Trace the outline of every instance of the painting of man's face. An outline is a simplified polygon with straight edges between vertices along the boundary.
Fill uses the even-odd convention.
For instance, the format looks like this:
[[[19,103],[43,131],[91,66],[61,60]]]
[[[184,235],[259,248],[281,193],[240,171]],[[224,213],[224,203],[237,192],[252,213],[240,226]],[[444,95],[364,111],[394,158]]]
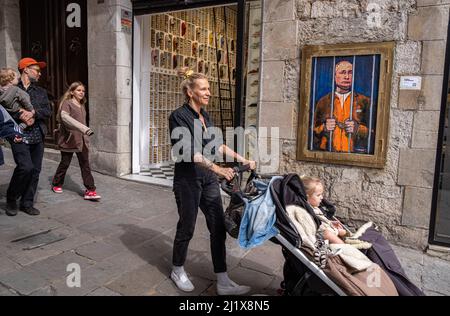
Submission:
[[[378,77],[380,66],[380,58],[378,54],[361,56],[313,57],[314,69],[311,75],[312,88],[310,108],[309,135],[309,149],[313,150],[340,153],[352,153],[373,155],[374,151],[376,132],[376,116],[378,105]]]
[[[324,45],[306,45],[302,48],[299,120],[298,129],[298,145],[297,156],[299,160],[357,166],[380,168],[385,166],[388,137],[390,93],[391,86],[393,54],[395,45],[392,41],[384,43],[367,43]]]
[[[335,79],[338,92],[345,92],[350,91],[352,85],[353,67],[351,63],[347,61],[343,61],[339,63],[338,63],[335,68],[336,68]],[[341,91],[338,90],[343,90]]]

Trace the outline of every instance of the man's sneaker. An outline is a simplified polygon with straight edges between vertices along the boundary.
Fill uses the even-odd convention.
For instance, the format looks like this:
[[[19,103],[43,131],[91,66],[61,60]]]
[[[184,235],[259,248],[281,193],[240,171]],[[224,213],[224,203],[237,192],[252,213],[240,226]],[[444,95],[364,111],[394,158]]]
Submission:
[[[6,214],[9,216],[16,216],[18,212],[16,211],[18,210],[16,201],[7,201],[6,208]]]
[[[62,187],[58,186],[54,186],[53,185],[52,190],[54,193],[59,193],[57,194],[63,193],[63,191]]]
[[[181,273],[180,275],[172,271],[171,274],[170,278],[172,279],[178,288],[182,291],[187,292],[191,292],[194,290],[194,286],[187,276],[185,272]]]
[[[243,295],[248,293],[251,289],[249,286],[239,285],[234,282],[230,280],[231,282],[232,283],[228,286],[222,286],[218,284],[217,285],[217,294],[220,295]]]
[[[40,214],[40,211],[37,209],[33,207],[20,207],[20,211],[27,213],[27,214],[32,216],[36,216]]]
[[[84,199],[87,200],[97,200],[101,199],[101,196],[97,194],[95,190],[86,190],[84,195]]]

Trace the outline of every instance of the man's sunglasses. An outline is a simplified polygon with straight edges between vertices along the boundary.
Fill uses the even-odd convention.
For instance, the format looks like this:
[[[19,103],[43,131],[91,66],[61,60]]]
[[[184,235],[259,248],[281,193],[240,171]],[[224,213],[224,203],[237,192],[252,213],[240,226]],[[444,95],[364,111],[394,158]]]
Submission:
[[[41,74],[41,69],[39,68],[29,67],[29,69],[31,69],[35,71],[36,73]]]

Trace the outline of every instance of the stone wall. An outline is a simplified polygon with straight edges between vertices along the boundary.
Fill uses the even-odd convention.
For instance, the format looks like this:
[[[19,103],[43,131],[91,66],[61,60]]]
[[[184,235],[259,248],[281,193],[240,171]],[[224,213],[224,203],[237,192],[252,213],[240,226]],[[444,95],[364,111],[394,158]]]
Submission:
[[[0,0],[0,68],[9,67],[16,69],[19,58],[20,60],[21,48],[20,23],[20,9],[18,0]]]
[[[123,32],[121,22],[121,13],[123,9],[131,11],[131,0],[97,0],[88,2],[88,42],[89,86],[91,126],[95,132],[93,140],[92,160],[93,170],[113,175],[122,175],[131,173],[131,141],[132,83],[132,36],[130,32]]]
[[[358,225],[369,220],[375,221],[389,239],[397,243],[423,249],[427,246],[439,118],[449,6],[450,1],[375,0],[325,1],[303,0],[264,0],[262,71],[262,84],[263,90],[259,115],[259,127],[280,126],[281,148],[280,173],[291,172],[318,176],[325,181],[327,197],[338,206],[338,215],[350,220],[351,224]],[[301,49],[305,45],[395,41],[394,69],[391,92],[389,145],[385,169],[376,169],[303,162],[296,160],[296,145],[300,79]],[[415,93],[406,93],[398,88],[400,75],[422,75],[422,90]],[[374,4],[379,11],[379,25],[370,27],[367,22],[370,7]]]

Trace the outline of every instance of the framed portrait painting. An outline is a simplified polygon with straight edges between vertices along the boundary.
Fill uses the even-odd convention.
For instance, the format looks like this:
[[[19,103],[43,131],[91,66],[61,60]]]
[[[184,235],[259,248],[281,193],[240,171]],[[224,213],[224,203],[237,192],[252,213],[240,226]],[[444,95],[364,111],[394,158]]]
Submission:
[[[394,43],[390,42],[383,43],[371,43],[307,46],[302,49],[302,58],[297,156],[298,160],[379,168],[385,166],[388,135],[391,81]]]

